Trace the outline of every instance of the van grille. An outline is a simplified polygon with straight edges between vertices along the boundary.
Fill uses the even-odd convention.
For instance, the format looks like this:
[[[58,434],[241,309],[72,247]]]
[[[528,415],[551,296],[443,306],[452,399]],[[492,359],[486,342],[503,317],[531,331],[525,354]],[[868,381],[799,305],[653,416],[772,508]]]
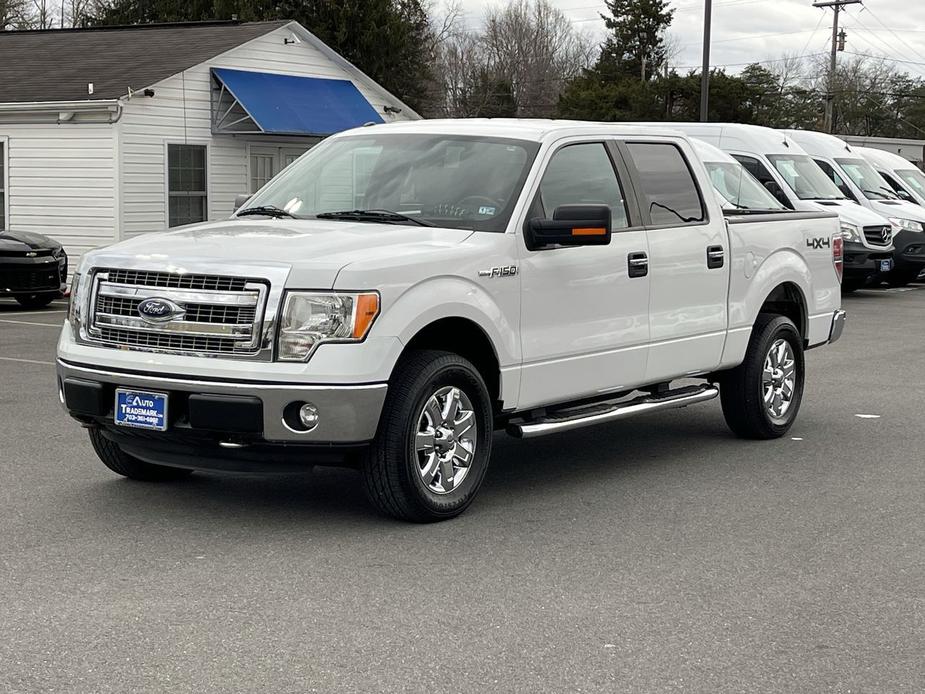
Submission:
[[[892,241],[892,228],[888,225],[874,225],[872,226],[865,226],[863,230],[865,238],[870,245],[888,247]]]
[[[269,281],[217,275],[171,273],[158,271],[103,269],[94,274],[87,334],[89,339],[112,347],[200,355],[254,356],[262,349],[263,318],[269,287]],[[140,310],[141,303],[148,299],[155,300],[168,307],[168,312],[146,317]]]

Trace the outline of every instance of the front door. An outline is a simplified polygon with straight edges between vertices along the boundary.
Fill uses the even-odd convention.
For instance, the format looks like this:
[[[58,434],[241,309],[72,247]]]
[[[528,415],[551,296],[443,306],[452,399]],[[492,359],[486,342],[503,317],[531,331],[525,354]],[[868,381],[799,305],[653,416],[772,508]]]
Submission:
[[[637,194],[648,231],[650,286],[649,315],[650,343],[645,382],[654,383],[707,372],[720,364],[726,336],[728,317],[727,301],[730,273],[730,253],[725,223],[722,217],[711,220],[703,196],[714,192],[700,190],[688,160],[679,143],[670,141],[642,142],[629,141],[623,145],[627,161],[633,173]]]
[[[556,207],[567,204],[605,204],[611,207],[613,232],[611,243],[605,246],[557,247],[529,251],[522,243],[521,277],[522,291],[521,333],[523,361],[519,406],[524,408],[628,389],[639,384],[647,366],[649,276],[629,277],[630,258],[644,258],[647,251],[646,231],[639,225],[635,207],[626,203],[626,170],[613,142],[570,142],[556,149],[549,158],[529,216],[551,218]]]
[[[254,193],[268,183],[274,176],[308,150],[308,146],[290,146],[282,147],[251,144],[249,148],[249,192]]]

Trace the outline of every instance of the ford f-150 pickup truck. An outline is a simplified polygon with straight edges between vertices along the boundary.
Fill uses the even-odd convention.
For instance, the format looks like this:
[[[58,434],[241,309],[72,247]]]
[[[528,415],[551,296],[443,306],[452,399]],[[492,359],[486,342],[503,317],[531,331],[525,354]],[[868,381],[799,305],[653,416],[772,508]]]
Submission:
[[[838,340],[845,322],[839,292],[843,242],[837,217],[832,213],[722,209],[689,139],[669,129],[552,121],[452,120],[369,126],[331,137],[296,161],[225,220],[139,237],[85,255],[74,278],[69,313],[58,344],[59,395],[68,412],[86,427],[96,453],[111,470],[137,480],[169,480],[196,470],[293,471],[319,464],[355,465],[371,503],[386,514],[415,522],[455,517],[471,503],[484,479],[496,429],[529,438],[720,398],[725,419],[736,435],[764,439],[782,436],[797,417],[804,386],[804,350]]]

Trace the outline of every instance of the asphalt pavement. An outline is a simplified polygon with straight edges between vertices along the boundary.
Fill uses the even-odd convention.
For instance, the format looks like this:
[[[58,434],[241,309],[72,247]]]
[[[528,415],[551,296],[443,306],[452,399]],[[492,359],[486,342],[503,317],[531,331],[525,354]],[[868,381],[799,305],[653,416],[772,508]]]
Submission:
[[[791,435],[775,442],[740,442],[727,431],[717,402],[522,443],[498,434],[491,468],[479,498],[462,518],[422,527],[381,518],[364,502],[356,472],[326,468],[295,478],[197,474],[181,484],[153,485],[119,479],[96,459],[83,430],[63,414],[55,394],[54,347],[64,306],[28,313],[0,300],[0,692],[925,692],[925,327],[925,286],[904,290],[861,291],[844,299],[850,322],[840,343],[807,353],[806,398]]]

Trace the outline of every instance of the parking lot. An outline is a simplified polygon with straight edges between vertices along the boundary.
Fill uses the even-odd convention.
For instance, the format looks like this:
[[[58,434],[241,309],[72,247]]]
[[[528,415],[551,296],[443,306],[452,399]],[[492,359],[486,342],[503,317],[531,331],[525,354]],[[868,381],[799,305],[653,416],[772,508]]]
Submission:
[[[730,436],[717,402],[528,442],[498,436],[492,468],[477,503],[458,520],[425,527],[380,518],[365,504],[355,472],[321,467],[303,478],[197,475],[182,483],[158,486],[121,480],[97,461],[81,428],[63,414],[55,394],[54,347],[64,305],[33,313],[0,303],[0,692],[252,691],[686,691],[921,692],[925,678],[925,464],[922,452],[925,375],[925,285],[899,290],[867,290],[844,298],[850,323],[836,346],[808,353],[806,397],[791,435],[773,442],[745,442]]]

